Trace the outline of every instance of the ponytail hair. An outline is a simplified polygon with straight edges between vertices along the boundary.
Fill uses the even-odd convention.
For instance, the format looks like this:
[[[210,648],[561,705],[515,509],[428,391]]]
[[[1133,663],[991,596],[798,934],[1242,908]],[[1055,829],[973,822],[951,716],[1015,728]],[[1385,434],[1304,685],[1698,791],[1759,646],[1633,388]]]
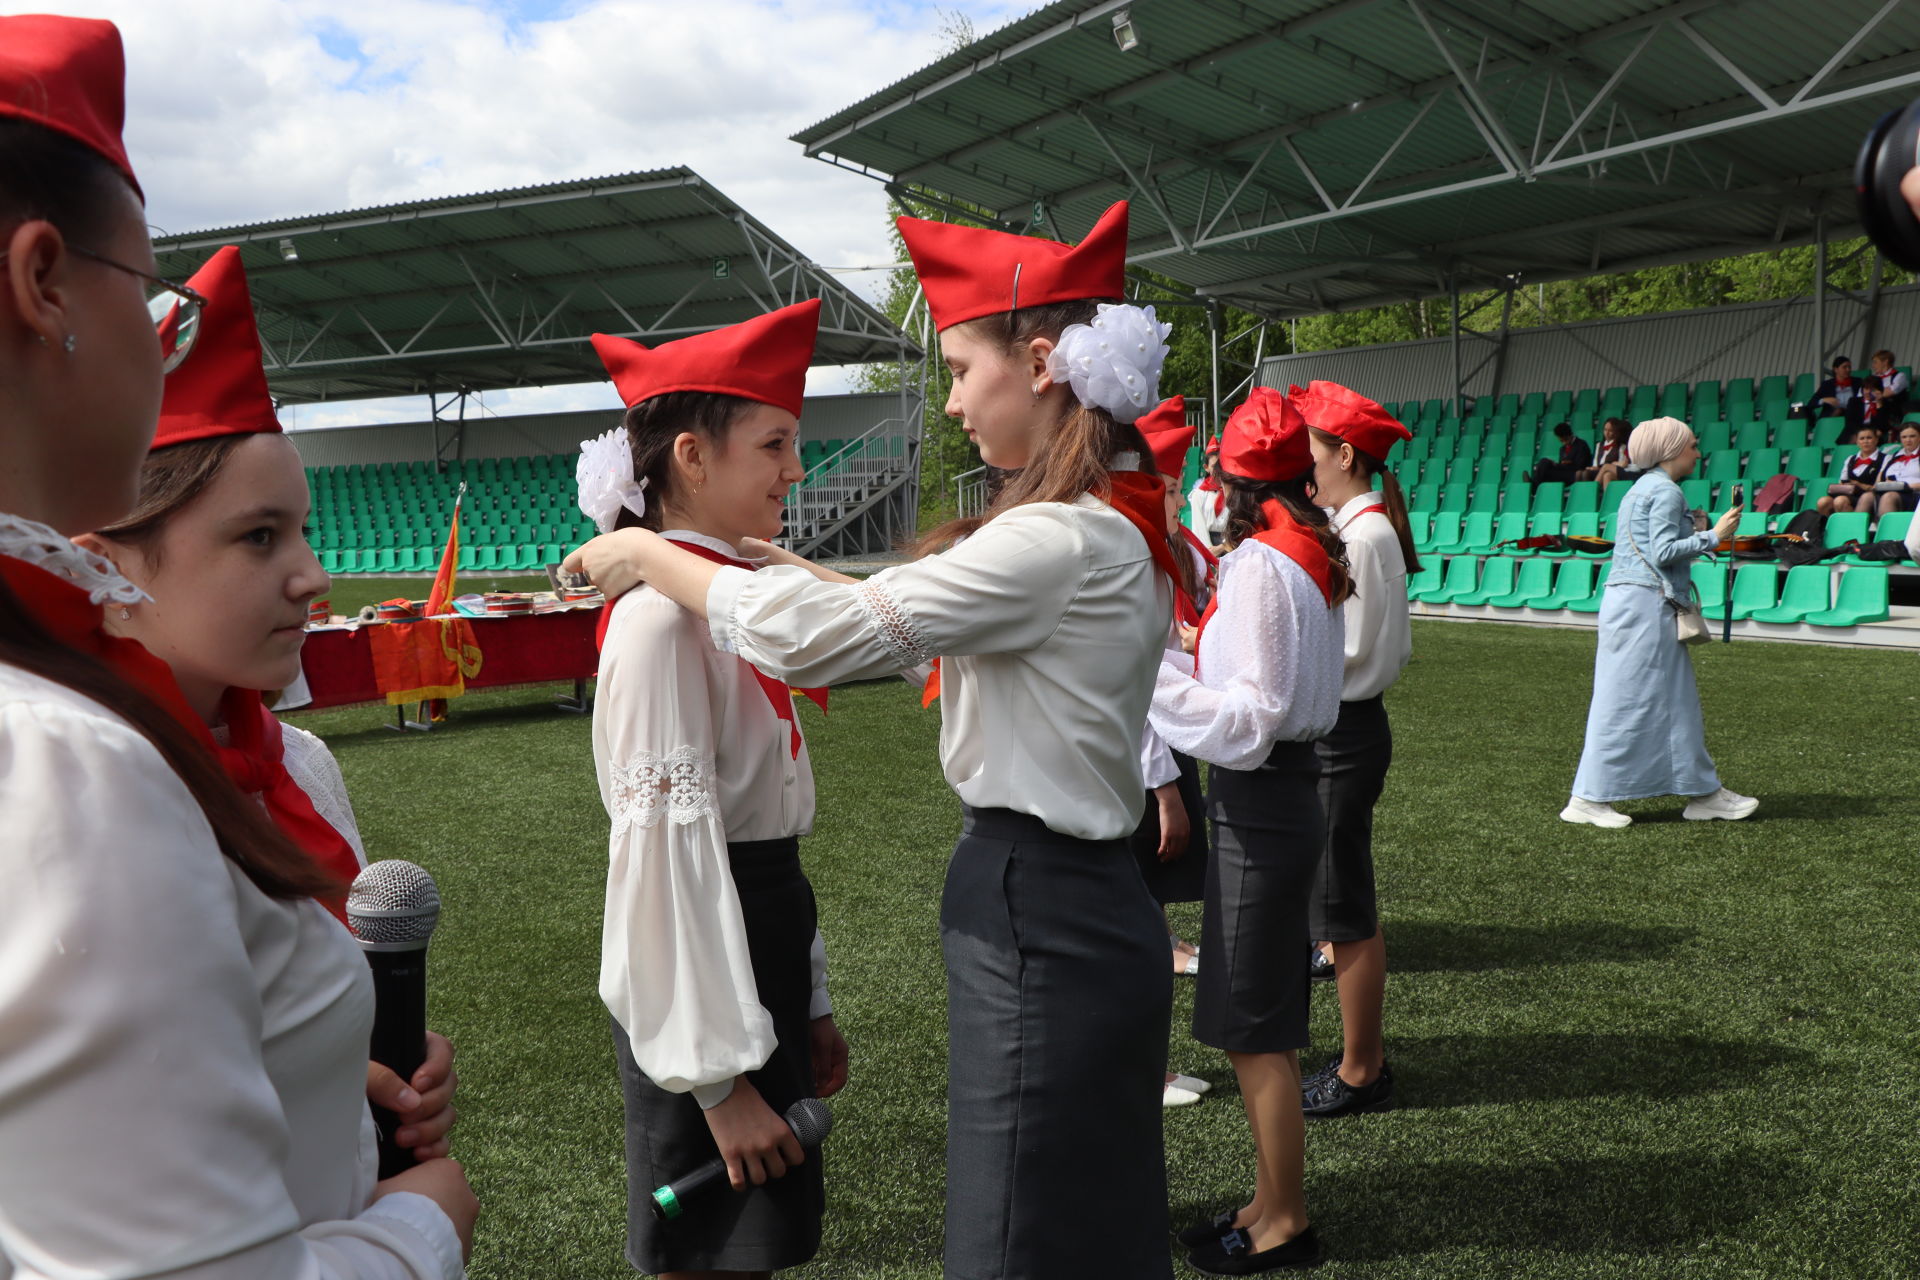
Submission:
[[[1376,476],[1380,478],[1385,513],[1394,531],[1401,549],[1406,570],[1409,575],[1419,572],[1421,566],[1408,516],[1404,491],[1394,475],[1385,462],[1338,436],[1315,427],[1309,427],[1313,435],[1325,448],[1336,449],[1343,445],[1352,448],[1362,479],[1370,484]]]
[[[1072,401],[1070,409],[1036,434],[1026,467],[1009,473],[983,515],[948,521],[918,539],[913,548],[915,556],[942,551],[1002,513],[1020,505],[1043,502],[1073,503],[1084,493],[1106,494],[1113,457],[1131,450],[1150,468],[1152,454],[1136,425],[1120,422],[1104,409]],[[984,339],[1011,353],[1040,337],[1055,341],[1070,324],[1090,324],[1096,317],[1098,304],[1119,299],[1086,299],[1030,307],[964,322]]]
[[[105,664],[66,647],[45,631],[15,593],[0,579],[0,662],[26,671],[81,694],[118,714],[152,745],[190,793],[212,829],[221,852],[238,866],[261,892],[277,900],[338,896],[346,889],[273,824],[264,808],[232,783],[211,754],[171,712]]]
[[[1291,517],[1319,542],[1329,561],[1329,599],[1331,606],[1339,606],[1355,593],[1343,542],[1326,515],[1310,496],[1311,473],[1286,481],[1254,481],[1223,471],[1221,475],[1226,494],[1226,541],[1231,549],[1268,527],[1262,505],[1269,500],[1278,501]]]

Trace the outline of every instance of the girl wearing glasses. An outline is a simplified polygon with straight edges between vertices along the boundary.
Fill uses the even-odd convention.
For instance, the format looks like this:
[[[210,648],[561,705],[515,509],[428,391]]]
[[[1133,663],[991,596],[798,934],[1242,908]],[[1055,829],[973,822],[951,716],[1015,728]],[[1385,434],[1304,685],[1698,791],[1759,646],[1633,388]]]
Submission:
[[[0,16],[0,451],[0,722],[0,806],[10,826],[0,859],[0,1043],[16,1046],[0,1063],[0,1274],[241,1277],[459,1277],[477,1206],[457,1164],[438,1158],[376,1185],[361,1160],[372,992],[365,960],[316,898],[342,887],[230,780],[191,728],[196,713],[163,662],[106,628],[154,605],[108,561],[65,537],[111,525],[132,507],[161,400],[163,367],[192,355],[188,307],[174,307],[168,350],[156,342],[141,283],[152,267],[140,192],[119,137],[124,69],[118,32],[105,21]]]

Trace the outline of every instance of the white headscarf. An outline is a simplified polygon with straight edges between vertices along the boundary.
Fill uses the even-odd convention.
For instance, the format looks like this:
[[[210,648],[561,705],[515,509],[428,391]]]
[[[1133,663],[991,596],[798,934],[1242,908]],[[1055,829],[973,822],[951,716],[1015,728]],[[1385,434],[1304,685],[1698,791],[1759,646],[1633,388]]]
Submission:
[[[1651,469],[1680,455],[1695,438],[1693,430],[1685,423],[1672,417],[1661,417],[1642,422],[1633,429],[1628,442],[1628,452],[1634,466],[1643,469]]]

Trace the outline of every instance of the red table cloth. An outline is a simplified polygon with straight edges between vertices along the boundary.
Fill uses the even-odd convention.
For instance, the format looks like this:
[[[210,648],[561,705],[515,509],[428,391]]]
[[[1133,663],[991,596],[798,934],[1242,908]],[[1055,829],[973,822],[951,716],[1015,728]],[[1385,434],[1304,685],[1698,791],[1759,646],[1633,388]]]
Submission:
[[[468,689],[590,678],[597,672],[598,660],[595,632],[600,608],[579,608],[563,612],[470,620],[473,635],[484,656],[479,673],[465,682]],[[312,710],[357,703],[386,701],[384,692],[377,686],[366,626],[351,629],[314,631],[308,635],[303,651],[303,666],[313,701],[295,710]]]

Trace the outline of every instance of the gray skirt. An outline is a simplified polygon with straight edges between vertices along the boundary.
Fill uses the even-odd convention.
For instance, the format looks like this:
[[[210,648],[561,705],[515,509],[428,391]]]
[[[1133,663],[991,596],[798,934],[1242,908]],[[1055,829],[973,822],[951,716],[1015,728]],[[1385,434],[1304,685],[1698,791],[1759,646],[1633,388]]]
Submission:
[[[1124,840],[1088,841],[1057,834],[1031,816],[1006,810],[969,810],[949,867],[941,913],[941,936],[948,977],[949,1101],[945,1276],[950,1280],[1169,1280],[1171,1269],[1161,1103],[1172,995],[1165,926]]]
[[[1149,792],[1141,822],[1128,842],[1149,892],[1159,904],[1200,901],[1203,897],[1209,851],[1203,792],[1198,762],[1187,756],[1173,751],[1173,758],[1179,770],[1179,793],[1189,821],[1190,835],[1186,851],[1170,862],[1161,862],[1157,852],[1161,835],[1158,804],[1153,794]]]
[[[1318,791],[1321,765],[1311,742],[1279,742],[1263,763],[1252,770],[1210,769],[1209,808],[1215,830],[1203,909],[1203,959],[1197,981],[1193,1033],[1200,1042],[1229,1052],[1274,1053],[1304,1048],[1309,1042],[1309,897],[1325,844],[1325,827]]]
[[[664,1223],[653,1217],[650,1198],[655,1188],[691,1172],[719,1154],[701,1109],[691,1094],[664,1091],[638,1070],[626,1035],[616,1021],[613,1031],[624,1098],[628,1196],[628,1261],[644,1274],[689,1270],[764,1271],[797,1266],[812,1258],[818,1249],[824,1200],[821,1150],[809,1151],[805,1162],[782,1177],[737,1193],[722,1185],[688,1202],[681,1217]],[[794,1101],[814,1094],[810,1054],[811,944],[816,925],[814,896],[799,862],[796,838],[728,844],[729,867],[738,893],[759,1000],[773,1019],[778,1044],[765,1066],[746,1075],[772,1110],[783,1114]]]

